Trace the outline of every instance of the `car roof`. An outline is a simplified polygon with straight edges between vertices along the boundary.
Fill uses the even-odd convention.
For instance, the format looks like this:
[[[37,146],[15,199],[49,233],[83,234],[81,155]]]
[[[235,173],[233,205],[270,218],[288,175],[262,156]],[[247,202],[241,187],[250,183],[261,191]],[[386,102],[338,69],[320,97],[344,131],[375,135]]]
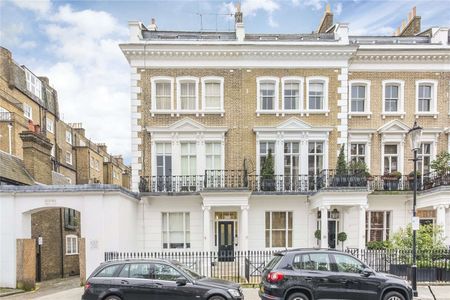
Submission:
[[[296,253],[315,252],[337,252],[342,253],[342,251],[336,249],[326,248],[297,248],[293,249],[286,249],[279,252],[277,253],[280,254]]]
[[[174,260],[160,259],[156,258],[150,259],[135,259],[129,258],[131,259],[112,260],[104,262],[103,265],[112,265],[116,264],[131,263],[129,262],[136,263],[156,263],[154,262],[164,263],[179,264],[179,262]]]

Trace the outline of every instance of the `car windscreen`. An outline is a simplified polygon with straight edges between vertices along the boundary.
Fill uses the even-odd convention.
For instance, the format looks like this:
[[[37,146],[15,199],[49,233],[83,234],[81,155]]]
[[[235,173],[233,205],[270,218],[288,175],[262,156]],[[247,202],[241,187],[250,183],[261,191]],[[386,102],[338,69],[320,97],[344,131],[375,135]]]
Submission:
[[[267,264],[264,268],[266,270],[272,270],[279,262],[282,259],[283,255],[279,254],[275,254],[275,255]]]

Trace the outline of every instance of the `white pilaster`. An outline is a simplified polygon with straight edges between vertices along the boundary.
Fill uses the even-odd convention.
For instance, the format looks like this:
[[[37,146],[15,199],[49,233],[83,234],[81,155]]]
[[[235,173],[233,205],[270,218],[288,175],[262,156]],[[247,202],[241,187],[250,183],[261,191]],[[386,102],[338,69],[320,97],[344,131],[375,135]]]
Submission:
[[[245,205],[241,207],[241,221],[240,226],[241,230],[240,239],[240,250],[243,251],[248,251],[248,222],[249,224],[248,215],[249,206]]]
[[[275,175],[280,175],[284,174],[284,139],[282,133],[278,133],[277,135],[277,139],[275,142],[275,158],[274,156],[275,165],[274,172],[275,170]]]
[[[10,122],[8,125],[8,141],[9,153],[11,156],[12,152],[12,126]]]
[[[142,169],[142,163],[140,160],[142,156],[141,150],[139,150],[140,145],[142,145],[142,138],[138,136],[140,131],[141,133],[140,118],[141,117],[140,113],[131,113],[131,124],[132,136],[131,140],[132,158],[132,166],[131,187],[132,191],[137,192],[139,189],[140,176],[140,172]],[[138,98],[138,94],[140,93],[140,87],[138,87],[138,82],[140,79],[140,75],[137,71],[137,68],[133,67],[131,69],[131,93],[130,97],[131,101],[131,112],[138,112],[141,102]]]
[[[441,227],[442,231],[443,238],[447,241],[446,232],[446,209],[450,206],[446,205],[439,205],[433,208],[436,210],[436,224]]]
[[[341,72],[338,76],[338,78],[340,85],[337,90],[337,92],[340,97],[338,103],[339,111],[338,118],[340,121],[340,126],[338,126],[338,134],[337,144],[344,145],[344,153],[347,153],[348,125],[348,67],[343,67],[345,68],[341,68]]]
[[[331,207],[322,207],[320,208],[321,214],[321,240],[320,247],[323,248],[328,248],[328,209]]]
[[[203,240],[204,244],[203,247],[203,251],[207,251],[205,252],[211,251],[211,207],[209,206],[202,206],[203,212]]]
[[[367,206],[360,206],[359,209],[359,215],[358,238],[358,248],[361,249],[365,249],[365,238],[366,227],[365,229],[366,223],[366,212]]]

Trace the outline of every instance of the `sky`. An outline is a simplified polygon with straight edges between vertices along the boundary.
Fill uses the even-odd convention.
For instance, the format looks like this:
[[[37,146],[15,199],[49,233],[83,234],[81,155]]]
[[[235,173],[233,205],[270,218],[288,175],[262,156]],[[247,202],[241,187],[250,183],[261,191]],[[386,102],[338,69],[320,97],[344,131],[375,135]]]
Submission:
[[[25,65],[37,75],[48,77],[52,86],[58,91],[61,118],[67,122],[82,122],[88,137],[95,142],[106,142],[111,154],[122,154],[127,162],[131,161],[130,90],[130,69],[117,44],[128,40],[127,22],[133,19],[148,24],[155,17],[159,30],[233,30],[234,0],[179,0],[173,1],[153,0],[147,1],[109,0],[0,0],[0,45],[9,49],[13,54],[13,59],[21,65]],[[394,1],[332,0],[241,0],[246,33],[303,33],[315,31],[319,23],[328,2],[333,12],[335,21],[349,23],[351,35],[391,35],[406,17],[413,6],[417,6],[417,15],[422,16],[422,29],[434,26],[450,27],[450,0],[398,0]]]

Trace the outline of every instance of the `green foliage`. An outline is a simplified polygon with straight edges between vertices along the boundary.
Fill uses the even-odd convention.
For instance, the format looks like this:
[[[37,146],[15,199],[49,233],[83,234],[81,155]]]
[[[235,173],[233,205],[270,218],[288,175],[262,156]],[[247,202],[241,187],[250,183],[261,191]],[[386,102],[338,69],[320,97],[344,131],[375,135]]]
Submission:
[[[370,177],[371,175],[368,171],[368,169],[366,163],[362,161],[358,160],[349,163],[349,170],[354,174],[362,175],[363,173],[366,177]]]
[[[347,234],[344,232],[340,232],[339,234],[338,232],[337,238],[339,242],[345,242],[347,239]]]
[[[342,144],[340,151],[337,162],[336,171],[336,175],[347,175],[347,164],[345,158],[344,150],[344,146]]]
[[[411,171],[408,176],[414,178],[414,171]],[[421,172],[419,171],[417,171],[417,177],[421,177]]]
[[[267,156],[265,160],[262,168],[261,173],[263,179],[273,179],[274,177],[274,163],[272,154],[272,150],[271,152],[270,148]]]
[[[314,234],[315,238],[318,240],[322,239],[321,238],[321,230],[319,229],[317,229]]]
[[[387,241],[372,241],[367,243],[367,249],[372,250],[383,250],[391,248],[392,246],[389,240],[385,240]]]
[[[434,226],[431,224],[427,225],[421,225],[416,233],[417,237],[416,239],[417,243],[417,252],[438,251],[446,249],[443,238],[443,232],[441,226]],[[391,248],[401,250],[408,250],[412,249],[412,239],[413,231],[411,225],[409,225],[405,228],[402,228],[392,236],[391,241],[392,243]]]
[[[444,175],[448,172],[450,171],[450,153],[444,151],[440,153],[439,153],[434,161],[431,162],[431,168],[437,172],[439,176],[443,176]]]

